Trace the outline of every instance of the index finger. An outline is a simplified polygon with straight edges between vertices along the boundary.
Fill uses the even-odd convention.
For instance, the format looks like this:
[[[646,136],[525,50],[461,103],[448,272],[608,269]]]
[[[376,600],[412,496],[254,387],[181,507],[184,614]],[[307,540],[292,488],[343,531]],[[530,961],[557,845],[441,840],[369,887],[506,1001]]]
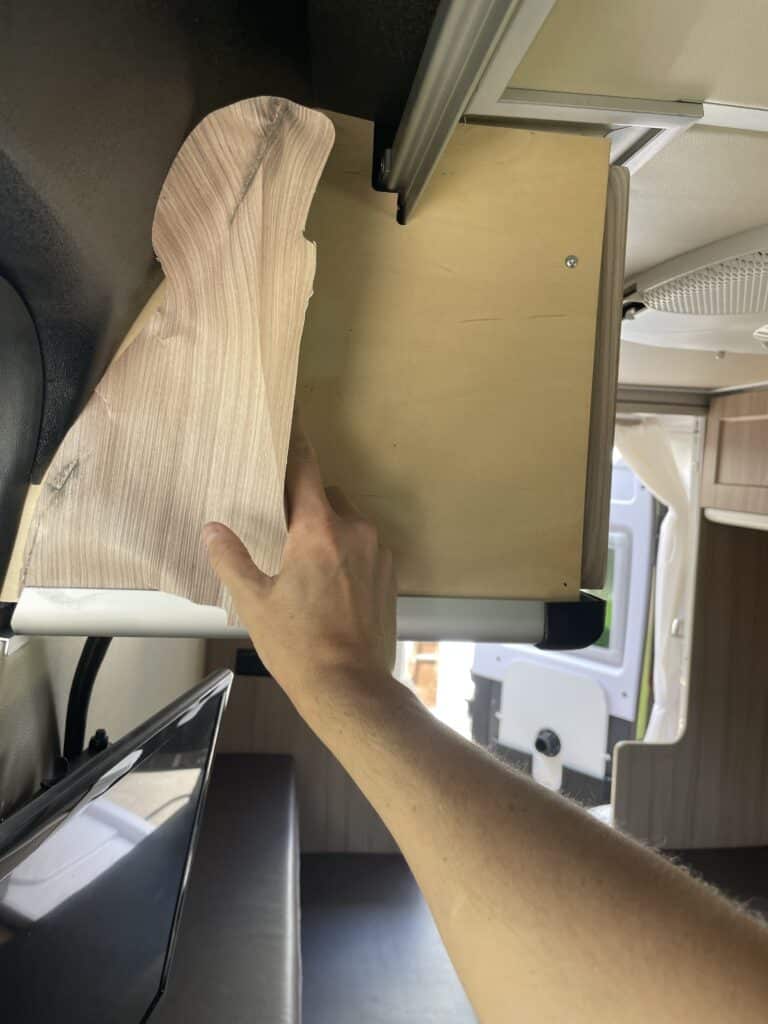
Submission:
[[[321,514],[326,516],[331,509],[326,496],[316,455],[300,423],[298,412],[294,412],[286,473],[286,483],[285,488],[289,528],[305,518],[313,518]]]

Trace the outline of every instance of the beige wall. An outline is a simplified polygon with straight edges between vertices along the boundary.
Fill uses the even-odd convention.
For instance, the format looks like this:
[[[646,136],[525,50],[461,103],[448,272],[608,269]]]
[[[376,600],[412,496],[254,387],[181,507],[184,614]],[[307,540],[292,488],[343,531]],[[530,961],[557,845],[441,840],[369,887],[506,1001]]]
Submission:
[[[154,638],[116,638],[112,642],[100,670],[91,700],[87,729],[87,737],[98,727],[106,728],[112,740],[119,738],[163,707],[203,678],[205,642],[201,640]],[[58,723],[63,727],[69,685],[84,643],[84,638],[58,637],[45,639],[45,653],[50,676],[61,683],[56,689]]]
[[[7,814],[15,804],[33,794],[41,781],[50,772],[61,742],[70,684],[85,638],[62,637],[48,638],[34,637],[12,655],[0,656],[0,816]],[[106,728],[111,740],[119,738],[199,681],[204,675],[204,641],[190,639],[116,638],[112,643],[100,671],[91,702],[86,737],[99,727]]]

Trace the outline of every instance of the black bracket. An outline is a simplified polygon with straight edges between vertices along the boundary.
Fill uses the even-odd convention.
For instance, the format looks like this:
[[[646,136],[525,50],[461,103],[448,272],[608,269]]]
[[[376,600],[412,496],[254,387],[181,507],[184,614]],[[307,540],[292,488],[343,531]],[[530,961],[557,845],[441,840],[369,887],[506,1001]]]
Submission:
[[[605,601],[593,595],[582,592],[578,602],[548,602],[545,607],[544,636],[536,646],[543,650],[576,650],[588,647],[597,641],[603,632],[605,621]]]
[[[393,192],[384,183],[389,172],[390,168],[392,149],[396,130],[390,126],[377,121],[374,125],[371,181],[371,185],[374,190],[384,192]]]

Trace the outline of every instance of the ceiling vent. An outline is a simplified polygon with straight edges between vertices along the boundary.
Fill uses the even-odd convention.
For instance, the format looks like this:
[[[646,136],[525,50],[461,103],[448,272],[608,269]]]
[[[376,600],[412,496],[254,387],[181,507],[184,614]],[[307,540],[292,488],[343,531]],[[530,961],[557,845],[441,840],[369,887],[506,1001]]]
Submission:
[[[621,339],[658,346],[762,354],[768,352],[768,225],[720,241],[676,258],[640,275],[625,299],[625,318],[622,325]]]

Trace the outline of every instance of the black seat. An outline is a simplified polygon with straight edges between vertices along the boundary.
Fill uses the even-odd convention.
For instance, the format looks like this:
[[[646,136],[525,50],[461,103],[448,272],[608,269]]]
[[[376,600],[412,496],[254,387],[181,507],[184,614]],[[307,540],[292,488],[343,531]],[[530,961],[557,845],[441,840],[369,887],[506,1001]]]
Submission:
[[[476,1018],[446,952],[427,905],[404,859],[400,855],[350,854],[303,855],[301,872],[303,981],[303,1024],[475,1024]]]
[[[300,1017],[299,888],[299,836],[292,759],[287,756],[247,755],[218,755],[215,760],[198,844],[194,857],[167,989],[151,1017],[152,1024],[298,1024]]]
[[[304,854],[299,878],[299,831],[292,757],[237,753],[216,757],[166,991],[151,1017],[152,1024],[247,1024],[430,1024],[475,1024],[476,1020],[416,882],[401,855]]]

